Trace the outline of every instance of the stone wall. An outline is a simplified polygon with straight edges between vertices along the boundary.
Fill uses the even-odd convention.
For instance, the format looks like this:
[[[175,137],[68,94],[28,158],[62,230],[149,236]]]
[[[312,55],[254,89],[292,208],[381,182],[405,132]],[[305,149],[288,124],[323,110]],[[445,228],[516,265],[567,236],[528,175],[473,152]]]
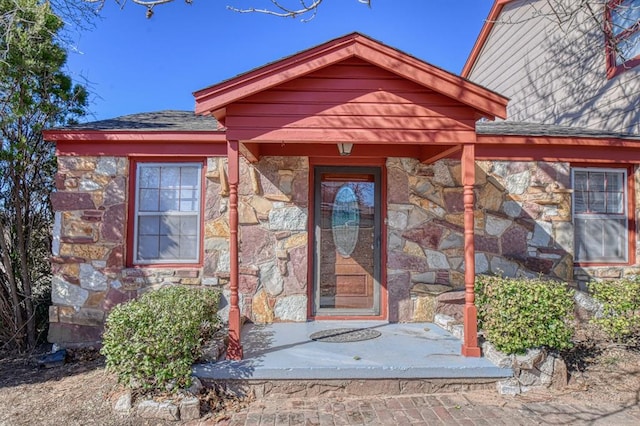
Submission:
[[[436,296],[445,292],[464,288],[463,226],[464,214],[460,161],[442,160],[428,166],[411,159],[391,158],[387,161],[388,183],[388,257],[387,261],[390,320],[405,321],[432,321],[434,313]],[[573,280],[573,228],[571,222],[570,174],[569,165],[565,163],[525,162],[490,162],[478,161],[476,165],[475,208],[475,258],[476,274],[492,273],[516,277],[532,277],[540,274],[569,281]]]
[[[229,248],[228,196],[229,192],[225,158],[208,158],[205,172],[204,257],[201,267],[130,267],[125,261],[129,175],[129,159],[122,157],[83,157],[61,156],[52,203],[55,212],[52,265],[53,275],[49,341],[69,346],[99,341],[105,317],[116,304],[132,299],[146,291],[170,284],[216,286],[224,292],[220,316],[226,320],[228,314],[230,253]],[[573,229],[571,217],[570,169],[568,163],[478,161],[476,165],[475,222],[476,272],[518,277],[548,276],[579,284],[591,279],[615,278],[640,272],[636,266],[573,268]],[[412,159],[390,158],[387,162],[387,281],[389,321],[433,321],[436,296],[464,288],[463,225],[463,193],[460,161],[442,160],[428,166]],[[280,321],[305,321],[307,316],[309,173],[308,159],[304,157],[265,157],[254,165],[241,160],[239,193],[240,305],[242,315],[256,323]]]
[[[307,321],[307,253],[308,247],[309,165],[306,157],[263,157],[258,163],[251,165],[244,163],[241,169],[239,194],[240,250],[241,273],[240,277],[241,313],[255,323],[270,323],[276,321]]]
[[[60,156],[58,160],[58,172],[56,176],[56,191],[51,198],[55,217],[52,253],[52,304],[49,313],[50,320],[49,341],[57,343],[99,342],[105,314],[116,304],[136,296],[135,290],[124,281],[121,272],[124,265],[124,246],[129,163],[125,158],[107,157],[74,157]]]
[[[220,316],[226,320],[228,314],[230,253],[229,248],[228,196],[229,192],[225,158],[208,158],[205,174],[204,255],[202,267],[127,267],[125,260],[129,174],[129,159],[122,157],[80,157],[62,156],[58,159],[59,171],[56,177],[57,192],[51,195],[55,217],[52,265],[53,273],[49,341],[67,346],[99,342],[106,315],[115,305],[139,296],[143,292],[170,284],[216,286],[224,293]],[[307,311],[307,248],[308,162],[305,158],[265,158],[254,166],[242,161],[239,193],[240,249],[240,302],[242,314],[254,322],[305,321]]]

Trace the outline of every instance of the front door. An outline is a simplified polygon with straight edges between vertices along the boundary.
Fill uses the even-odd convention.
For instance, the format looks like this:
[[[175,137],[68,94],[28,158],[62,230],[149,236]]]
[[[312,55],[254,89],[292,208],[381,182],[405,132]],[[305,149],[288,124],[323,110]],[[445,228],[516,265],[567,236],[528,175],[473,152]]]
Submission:
[[[314,171],[314,303],[314,316],[375,316],[380,314],[380,273],[381,267],[380,232],[381,200],[380,185],[381,175],[380,168],[372,167],[316,167]]]

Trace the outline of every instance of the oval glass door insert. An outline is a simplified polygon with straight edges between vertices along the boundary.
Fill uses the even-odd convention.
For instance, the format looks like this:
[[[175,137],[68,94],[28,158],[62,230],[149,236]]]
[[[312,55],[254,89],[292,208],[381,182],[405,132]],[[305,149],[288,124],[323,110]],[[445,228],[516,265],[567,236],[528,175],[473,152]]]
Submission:
[[[331,219],[333,237],[337,252],[344,257],[349,257],[353,252],[357,244],[358,238],[360,219],[360,213],[356,194],[350,186],[344,185],[337,192],[335,197]]]

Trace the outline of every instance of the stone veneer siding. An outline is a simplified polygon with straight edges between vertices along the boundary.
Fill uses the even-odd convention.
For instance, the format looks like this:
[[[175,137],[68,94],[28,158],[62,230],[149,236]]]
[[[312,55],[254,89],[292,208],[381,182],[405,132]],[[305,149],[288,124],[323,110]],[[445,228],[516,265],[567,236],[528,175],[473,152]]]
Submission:
[[[99,343],[106,315],[115,305],[139,296],[143,292],[172,284],[220,287],[224,296],[220,316],[228,318],[229,280],[229,264],[228,183],[225,158],[208,158],[205,172],[204,251],[203,267],[126,267],[125,251],[129,178],[129,160],[124,157],[83,157],[59,156],[56,190],[51,199],[55,215],[52,252],[52,303],[49,312],[50,324],[49,341],[66,346]],[[255,165],[241,163],[241,183],[239,188],[240,258],[240,301],[242,314],[254,322],[305,321],[307,311],[307,272],[308,162],[306,158],[288,157],[284,158],[265,158]]]
[[[205,172],[204,251],[203,266],[198,268],[126,267],[125,250],[129,176],[129,160],[124,157],[81,157],[61,156],[52,202],[55,213],[52,265],[53,273],[49,341],[68,346],[99,342],[105,317],[115,305],[136,297],[146,291],[170,284],[219,287],[224,294],[221,317],[228,318],[229,266],[228,184],[225,158],[208,158]],[[573,268],[573,227],[571,221],[570,169],[568,163],[480,161],[476,164],[475,215],[476,272],[522,277],[549,276],[570,282],[619,277],[637,273],[636,267]],[[464,288],[463,227],[463,209],[460,161],[442,160],[428,166],[408,158],[389,158],[387,162],[387,281],[390,321],[432,321],[436,295]],[[251,165],[241,159],[239,192],[240,306],[242,315],[256,323],[280,321],[305,321],[307,317],[309,163],[307,157],[266,157]]]
[[[542,162],[476,161],[475,206],[475,265],[477,274],[489,273],[512,277],[536,277],[541,275],[562,280],[581,287],[590,279],[613,278],[639,273],[635,266],[574,268],[573,263],[573,229],[571,208],[570,167],[568,163]],[[464,211],[460,160],[442,160],[428,166],[411,159],[390,158],[387,162],[388,184],[388,243],[387,275],[389,294],[389,319],[396,321],[429,321],[433,319],[437,295],[448,291],[464,289]]]

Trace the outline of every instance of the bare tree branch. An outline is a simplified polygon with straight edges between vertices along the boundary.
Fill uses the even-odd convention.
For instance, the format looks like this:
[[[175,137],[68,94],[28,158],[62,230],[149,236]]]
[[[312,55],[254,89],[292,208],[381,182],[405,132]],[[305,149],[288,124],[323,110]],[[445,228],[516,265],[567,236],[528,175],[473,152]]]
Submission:
[[[299,6],[293,7],[285,5],[282,0],[269,0],[272,4],[272,8],[258,8],[254,7],[244,8],[226,5],[226,9],[240,13],[260,13],[283,18],[294,18],[304,16],[310,16],[301,20],[304,22],[309,21],[316,16],[318,8],[323,2],[323,0],[298,0]],[[175,0],[129,0],[133,3],[142,6],[146,8],[146,17],[151,18],[154,13],[154,7],[177,1]],[[82,0],[87,3],[98,5],[98,10],[103,8],[107,0]],[[127,0],[114,0],[121,8],[125,6]],[[357,0],[357,1],[370,7],[372,0]],[[193,0],[183,0],[188,4],[192,4]]]

